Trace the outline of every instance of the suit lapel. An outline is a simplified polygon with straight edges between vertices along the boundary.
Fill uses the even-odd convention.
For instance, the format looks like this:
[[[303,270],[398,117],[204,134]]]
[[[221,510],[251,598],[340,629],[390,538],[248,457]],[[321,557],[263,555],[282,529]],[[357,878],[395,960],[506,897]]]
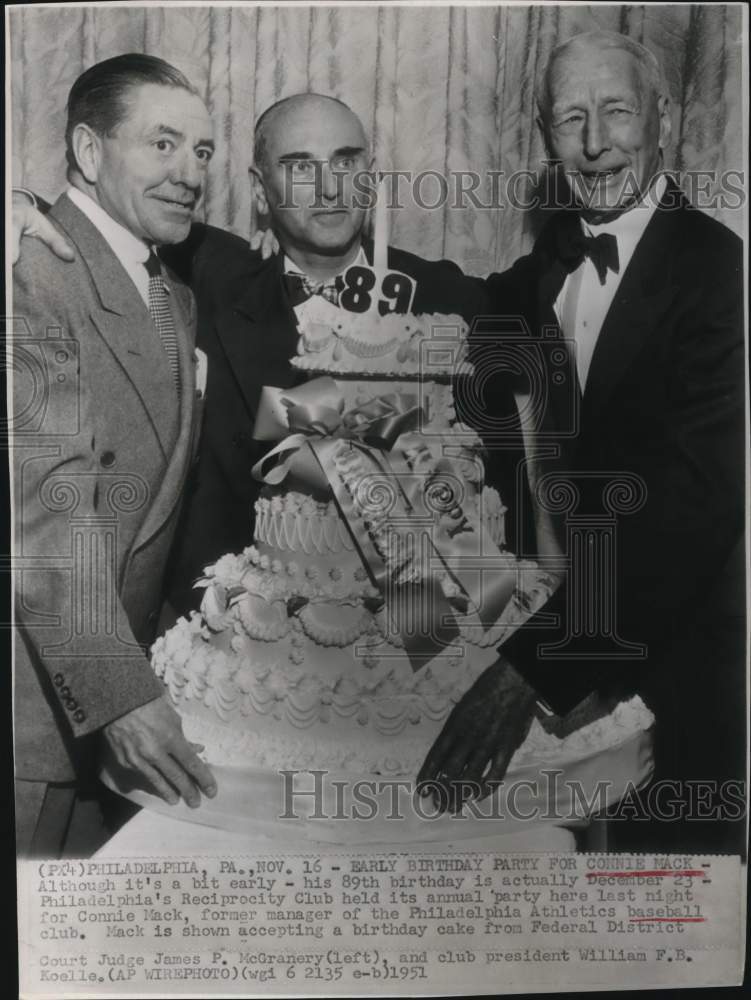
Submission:
[[[584,400],[584,420],[591,427],[610,398],[616,385],[629,371],[633,362],[656,329],[666,309],[675,296],[676,288],[672,275],[670,255],[666,252],[671,243],[671,234],[677,209],[658,206],[633,254],[603,323],[592,358]],[[668,192],[675,207],[673,192],[669,188]]]
[[[566,430],[567,434],[579,428],[581,411],[581,392],[574,357],[570,355],[568,366],[558,361],[560,349],[565,347],[564,337],[554,308],[555,302],[564,284],[567,272],[560,262],[554,249],[555,235],[551,228],[535,249],[541,260],[536,294],[535,310],[539,339],[539,348],[543,358],[543,389],[545,397],[549,401],[555,426]],[[566,442],[560,437],[559,442],[569,457],[575,448],[574,438]],[[562,225],[572,225],[570,212],[559,220]],[[560,374],[567,369],[569,377],[560,380]],[[552,428],[542,427],[543,432],[548,431],[557,437]],[[547,407],[542,406],[543,420],[547,413]]]
[[[580,429],[595,428],[599,415],[612,397],[613,390],[645,345],[675,294],[675,286],[666,249],[669,245],[676,212],[685,210],[686,202],[674,182],[669,181],[662,203],[656,210],[634,252],[603,323],[592,358],[583,400],[580,396]],[[535,248],[540,260],[536,307],[539,330],[560,331],[553,306],[567,273],[558,261],[555,250],[556,228],[553,224]],[[553,407],[558,420],[570,421],[570,406],[563,393],[551,389]],[[558,224],[569,225],[578,218],[574,212],[559,216]]]
[[[137,289],[100,232],[67,197],[62,196],[52,208],[50,214],[78,248],[89,271],[99,302],[90,309],[91,320],[130,380],[143,405],[164,453],[168,452],[170,439],[174,434],[176,395],[167,359],[148,311]]]
[[[296,316],[287,298],[282,279],[282,258],[280,254],[253,267],[229,288],[228,305],[219,313],[216,323],[216,332],[251,416],[255,416],[261,386],[266,384],[289,387],[299,380],[300,374],[288,363],[297,350],[298,336]]]
[[[179,408],[174,380],[158,334],[140,294],[98,230],[67,198],[62,197],[50,213],[78,247],[89,270],[100,304],[91,309],[92,320],[127,375],[141,400],[159,441],[165,458],[164,475],[133,543],[131,554],[142,547],[159,531],[178,503],[189,464],[195,406],[194,320],[184,299],[188,295],[168,274],[166,278],[177,335],[181,385]]]
[[[135,540],[132,551],[136,551],[148,542],[160,529],[172,513],[180,500],[191,460],[195,418],[198,411],[196,396],[194,337],[195,322],[193,316],[183,302],[183,289],[178,288],[171,278],[167,276],[175,325],[178,332],[178,343],[181,393],[180,398],[178,432],[162,481]]]

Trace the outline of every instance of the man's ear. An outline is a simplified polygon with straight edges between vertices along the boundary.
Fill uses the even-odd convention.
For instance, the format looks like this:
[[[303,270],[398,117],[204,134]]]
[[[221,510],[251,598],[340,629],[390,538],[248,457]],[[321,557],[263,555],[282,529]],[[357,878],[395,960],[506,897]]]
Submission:
[[[95,184],[98,178],[101,161],[102,147],[100,138],[86,123],[79,123],[73,129],[71,140],[73,153],[79,170],[88,184]]]
[[[658,99],[659,129],[659,148],[664,149],[669,145],[672,129],[672,118],[671,114],[670,101],[667,96],[663,96]]]
[[[261,171],[255,166],[250,166],[249,171],[252,191],[259,214],[266,215],[269,213],[269,207],[262,175]]]

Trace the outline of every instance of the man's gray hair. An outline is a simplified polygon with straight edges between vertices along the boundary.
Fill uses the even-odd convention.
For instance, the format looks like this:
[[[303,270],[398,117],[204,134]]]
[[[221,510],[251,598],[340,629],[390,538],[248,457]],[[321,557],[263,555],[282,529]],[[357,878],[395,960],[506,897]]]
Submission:
[[[668,90],[665,78],[658,59],[652,51],[628,36],[615,32],[603,30],[595,30],[575,35],[555,47],[551,53],[537,83],[536,90],[536,101],[540,115],[544,115],[549,106],[549,77],[552,68],[557,59],[566,54],[569,50],[584,46],[597,47],[603,49],[619,49],[632,55],[638,63],[645,79],[656,97],[668,96]]]

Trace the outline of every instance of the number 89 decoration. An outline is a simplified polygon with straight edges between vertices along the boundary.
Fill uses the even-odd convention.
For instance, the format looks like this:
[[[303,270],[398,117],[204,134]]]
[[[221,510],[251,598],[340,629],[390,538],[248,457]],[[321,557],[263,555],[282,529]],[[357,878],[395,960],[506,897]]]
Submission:
[[[411,312],[415,289],[415,282],[408,276],[400,272],[390,271],[380,276],[370,268],[355,265],[349,268],[343,276],[344,285],[339,296],[339,306],[349,311],[360,314],[373,311],[384,317],[390,313],[407,314]]]

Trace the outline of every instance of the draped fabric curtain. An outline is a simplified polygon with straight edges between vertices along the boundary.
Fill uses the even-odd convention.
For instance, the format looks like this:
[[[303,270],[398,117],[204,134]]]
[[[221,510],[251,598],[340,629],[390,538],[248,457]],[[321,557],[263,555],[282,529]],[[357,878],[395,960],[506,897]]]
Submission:
[[[89,64],[127,51],[141,51],[160,56],[183,70],[205,96],[216,125],[217,150],[202,212],[210,222],[247,237],[254,223],[248,175],[255,119],[272,101],[299,91],[320,91],[348,102],[371,133],[378,166],[421,176],[419,186],[399,183],[403,208],[393,213],[392,242],[427,257],[447,256],[477,275],[507,266],[527,250],[534,236],[535,213],[508,204],[505,180],[518,171],[538,172],[545,153],[535,124],[534,79],[555,44],[583,30],[597,27],[621,31],[650,47],[662,61],[673,103],[673,140],[665,164],[680,171],[714,171],[695,182],[705,197],[724,190],[720,172],[744,169],[741,5],[29,7],[11,12],[13,181],[54,199],[64,189],[64,121],[67,92],[75,79]],[[738,232],[742,232],[738,196],[715,200],[708,210]],[[514,190],[523,203],[531,183],[531,174],[518,173]],[[480,176],[480,187],[473,188],[471,171]]]

